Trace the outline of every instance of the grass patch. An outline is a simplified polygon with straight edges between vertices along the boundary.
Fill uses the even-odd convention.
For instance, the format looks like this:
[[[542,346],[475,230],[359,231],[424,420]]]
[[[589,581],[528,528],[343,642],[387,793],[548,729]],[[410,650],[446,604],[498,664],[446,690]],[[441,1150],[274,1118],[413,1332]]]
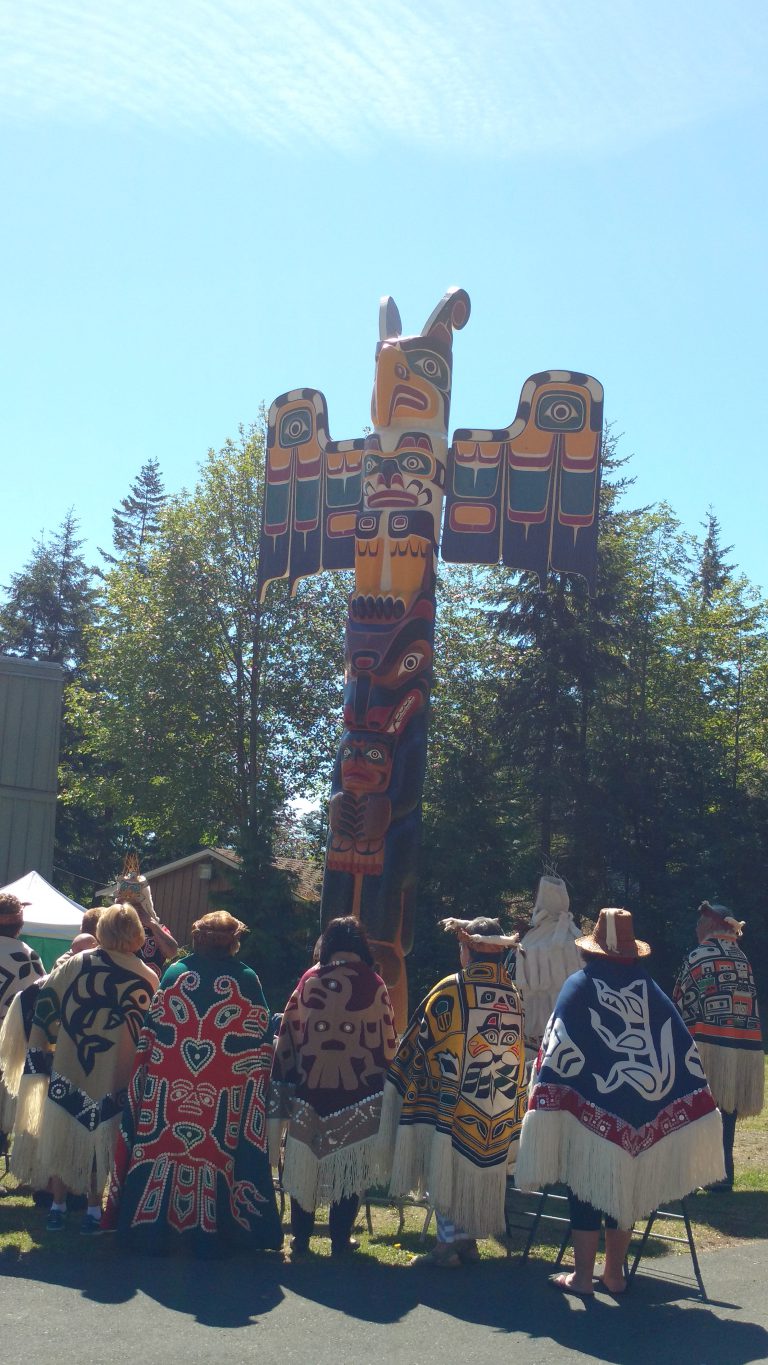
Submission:
[[[768,1239],[768,1110],[760,1116],[737,1123],[735,1150],[736,1181],[733,1192],[703,1192],[689,1197],[688,1206],[698,1250],[713,1250],[747,1239]],[[1,1183],[10,1192],[0,1200],[0,1257],[31,1258],[42,1252],[78,1259],[105,1254],[114,1244],[114,1239],[80,1237],[81,1213],[70,1213],[64,1233],[45,1233],[46,1211],[34,1206],[31,1196],[20,1189],[9,1175]],[[370,1232],[362,1208],[354,1231],[361,1244],[357,1255],[391,1266],[407,1266],[414,1255],[427,1253],[435,1243],[433,1218],[423,1241],[424,1209],[406,1205],[402,1228],[396,1208],[372,1206]],[[490,1239],[480,1243],[481,1256],[487,1261],[521,1253],[527,1236],[524,1227],[512,1232],[507,1245]],[[555,1260],[565,1225],[542,1224],[532,1255],[542,1259]],[[326,1211],[320,1210],[311,1249],[319,1260],[330,1256]],[[672,1250],[687,1255],[687,1246],[650,1241],[647,1255],[660,1255]],[[653,1230],[684,1237],[682,1224],[657,1220]],[[516,1200],[516,1209],[533,1208],[533,1201]],[[286,1215],[286,1245],[290,1235]]]

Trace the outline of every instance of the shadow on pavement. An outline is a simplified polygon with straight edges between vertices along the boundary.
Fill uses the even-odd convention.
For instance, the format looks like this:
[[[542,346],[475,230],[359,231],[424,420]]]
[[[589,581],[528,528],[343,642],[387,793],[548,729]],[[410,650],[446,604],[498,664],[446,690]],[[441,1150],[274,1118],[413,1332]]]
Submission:
[[[594,1359],[619,1365],[665,1365],[725,1361],[730,1365],[744,1365],[768,1359],[768,1331],[756,1323],[722,1316],[717,1309],[742,1312],[736,1304],[703,1304],[689,1284],[641,1275],[624,1302],[600,1295],[586,1302],[557,1292],[548,1283],[551,1264],[533,1263],[524,1268],[509,1262],[489,1261],[455,1274],[424,1266],[412,1268],[382,1265],[361,1255],[340,1265],[324,1258],[295,1268],[274,1256],[237,1257],[227,1261],[199,1262],[189,1258],[151,1259],[122,1254],[105,1242],[103,1255],[81,1262],[36,1256],[33,1264],[3,1258],[0,1267],[6,1280],[16,1276],[71,1288],[89,1300],[102,1304],[124,1304],[139,1294],[208,1327],[236,1329],[255,1323],[287,1299],[297,1298],[318,1306],[363,1322],[385,1325],[402,1321],[420,1305],[465,1324],[478,1324],[502,1334],[520,1333],[532,1341],[551,1342]]]

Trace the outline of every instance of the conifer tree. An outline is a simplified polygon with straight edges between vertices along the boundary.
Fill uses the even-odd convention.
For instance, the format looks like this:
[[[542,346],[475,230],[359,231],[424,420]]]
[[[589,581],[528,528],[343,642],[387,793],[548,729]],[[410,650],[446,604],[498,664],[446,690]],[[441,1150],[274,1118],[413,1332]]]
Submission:
[[[81,553],[83,542],[77,535],[78,522],[71,508],[56,532],[38,541],[26,566],[10,580],[5,603],[0,608],[0,648],[9,653],[32,659],[61,663],[71,676],[84,664],[86,652],[85,633],[93,612],[94,594],[91,584],[92,573]]]
[[[710,606],[716,594],[724,589],[730,580],[734,566],[726,562],[725,556],[732,550],[733,546],[724,547],[720,546],[720,523],[711,506],[707,514],[707,521],[701,524],[706,527],[706,535],[700,549],[698,575],[702,605]]]
[[[103,557],[109,564],[117,564],[122,559],[130,559],[137,568],[144,569],[150,544],[158,530],[160,513],[167,500],[157,459],[149,459],[143,466],[131,486],[128,496],[123,498],[112,514],[114,554],[100,550]]]

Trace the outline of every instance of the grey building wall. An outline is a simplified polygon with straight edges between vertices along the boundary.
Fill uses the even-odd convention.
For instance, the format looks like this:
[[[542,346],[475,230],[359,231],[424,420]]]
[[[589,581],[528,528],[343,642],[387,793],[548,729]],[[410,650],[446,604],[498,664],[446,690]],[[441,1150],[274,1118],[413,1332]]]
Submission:
[[[34,869],[48,880],[52,880],[55,817],[63,683],[63,669],[57,664],[38,662],[0,654],[0,887]]]

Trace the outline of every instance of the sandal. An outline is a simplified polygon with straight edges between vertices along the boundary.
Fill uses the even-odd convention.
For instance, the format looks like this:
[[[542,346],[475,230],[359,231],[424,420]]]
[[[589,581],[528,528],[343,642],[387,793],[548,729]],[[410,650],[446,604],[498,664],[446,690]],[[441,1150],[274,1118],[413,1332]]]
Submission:
[[[560,1273],[555,1275],[550,1276],[548,1282],[552,1287],[563,1293],[586,1299],[594,1297],[594,1291],[584,1291],[574,1288],[567,1283],[568,1273]]]

